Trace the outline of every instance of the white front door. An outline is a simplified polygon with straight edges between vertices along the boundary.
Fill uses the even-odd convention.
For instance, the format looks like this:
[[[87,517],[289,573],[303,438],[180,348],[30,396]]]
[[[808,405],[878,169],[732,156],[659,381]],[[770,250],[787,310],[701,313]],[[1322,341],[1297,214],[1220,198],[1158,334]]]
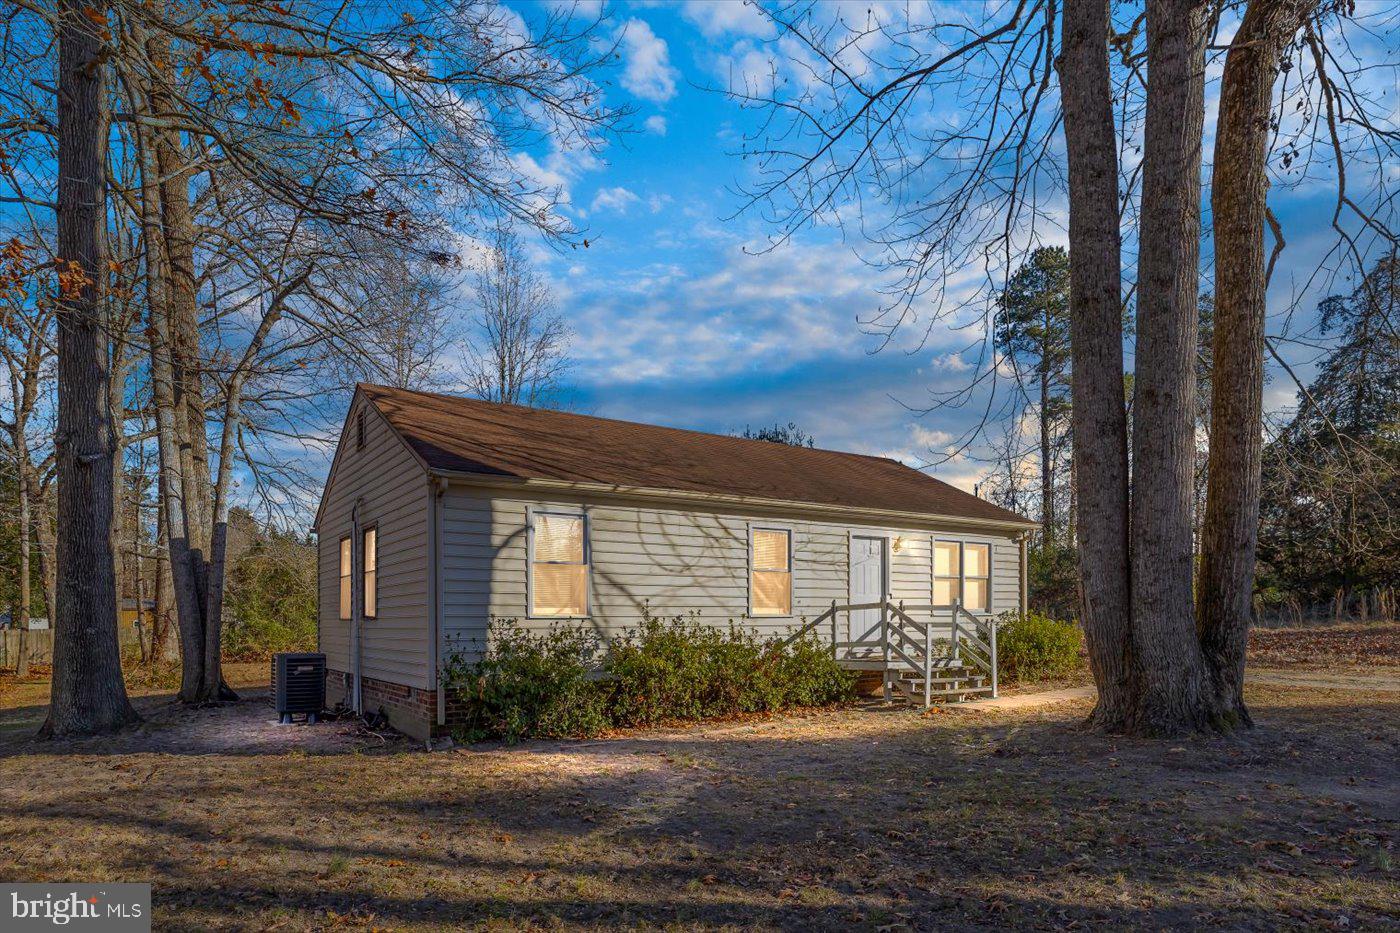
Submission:
[[[855,604],[877,602],[885,599],[886,581],[886,539],[878,537],[852,536],[850,558],[850,603]],[[878,638],[878,627],[883,613],[880,609],[852,610],[849,614],[849,641],[866,641]],[[864,648],[857,653],[867,653]]]

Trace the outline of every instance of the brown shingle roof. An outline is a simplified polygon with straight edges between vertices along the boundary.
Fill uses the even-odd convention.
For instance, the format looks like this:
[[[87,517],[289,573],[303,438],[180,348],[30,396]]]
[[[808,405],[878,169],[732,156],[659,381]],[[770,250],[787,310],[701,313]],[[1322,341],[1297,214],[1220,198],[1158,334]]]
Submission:
[[[747,497],[1026,524],[1026,519],[895,461],[884,458],[761,441],[373,385],[360,384],[361,390],[432,470],[589,483]]]

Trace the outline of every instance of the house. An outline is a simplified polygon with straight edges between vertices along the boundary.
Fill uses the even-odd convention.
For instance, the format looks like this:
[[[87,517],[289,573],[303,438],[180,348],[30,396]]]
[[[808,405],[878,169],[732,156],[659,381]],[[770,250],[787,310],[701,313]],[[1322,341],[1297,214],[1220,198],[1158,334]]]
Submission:
[[[1025,607],[1025,519],[891,459],[815,449],[364,384],[355,390],[316,517],[319,546],[319,643],[328,660],[328,697],[361,710],[384,710],[395,727],[420,738],[451,727],[452,711],[436,676],[448,652],[484,650],[489,620],[505,618],[539,631],[561,624],[590,626],[606,637],[636,626],[645,612],[667,617],[691,613],[720,626],[736,622],[773,635],[819,620],[823,637],[842,642],[855,667],[878,666],[868,635],[890,619],[907,619],[926,640],[932,637],[904,606],[947,607],[955,635],[997,614]]]

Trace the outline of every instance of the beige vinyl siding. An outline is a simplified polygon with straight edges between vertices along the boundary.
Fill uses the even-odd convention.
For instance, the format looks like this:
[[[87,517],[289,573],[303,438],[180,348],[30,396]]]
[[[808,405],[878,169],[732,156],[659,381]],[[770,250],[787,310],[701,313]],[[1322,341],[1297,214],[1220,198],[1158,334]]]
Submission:
[[[991,557],[992,563],[992,605],[996,613],[1020,609],[1020,551],[1018,541],[1006,539],[991,539],[993,544]]]
[[[363,622],[360,634],[363,676],[424,688],[430,686],[429,657],[431,622],[429,612],[427,563],[429,490],[426,471],[373,406],[358,398],[342,435],[337,459],[326,487],[318,525],[320,644],[331,670],[353,671],[350,649],[351,622],[338,619],[338,589],[339,539],[351,533],[353,504],[360,497],[360,528],[377,525],[377,617]],[[360,405],[365,406],[366,444],[359,450],[356,441],[356,421]],[[358,605],[360,580],[353,581]]]
[[[810,520],[791,514],[745,514],[590,498],[521,498],[519,494],[452,483],[443,499],[444,636],[449,650],[481,650],[489,618],[509,619],[541,632],[558,623],[550,619],[527,619],[526,527],[528,508],[586,509],[589,518],[592,615],[585,623],[610,636],[637,625],[646,606],[653,615],[667,617],[699,612],[701,619],[718,625],[737,621],[765,634],[789,630],[802,619],[815,617],[832,603],[848,601],[849,537],[853,533],[901,537],[900,552],[891,554],[891,598],[924,605],[932,599],[931,541],[933,537],[993,543],[993,612],[1001,612],[1019,606],[1019,548],[1012,538]],[[780,618],[752,618],[748,616],[749,525],[792,530],[793,616]]]

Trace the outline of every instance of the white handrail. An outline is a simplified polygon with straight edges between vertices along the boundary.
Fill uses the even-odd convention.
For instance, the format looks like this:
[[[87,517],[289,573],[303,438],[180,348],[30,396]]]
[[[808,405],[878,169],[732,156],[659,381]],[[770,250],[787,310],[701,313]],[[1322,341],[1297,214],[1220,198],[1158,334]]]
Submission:
[[[900,663],[923,676],[925,709],[931,705],[934,664],[934,629],[942,626],[941,614],[947,612],[949,655],[953,661],[980,669],[989,676],[992,697],[997,696],[999,687],[997,641],[999,620],[980,616],[968,610],[956,598],[951,606],[910,605],[886,599],[874,602],[839,604],[834,599],[825,611],[796,630],[779,644],[786,647],[826,622],[830,623],[831,652],[834,659],[841,660],[843,648],[849,660],[880,661],[888,673],[891,663]],[[840,639],[840,614],[879,609],[880,620],[857,638]],[[876,658],[853,656],[849,652],[859,648],[880,650]],[[928,620],[916,619],[911,613],[929,613]],[[886,699],[892,694],[888,675],[885,684]],[[914,652],[922,651],[922,658],[917,659],[905,651]]]

